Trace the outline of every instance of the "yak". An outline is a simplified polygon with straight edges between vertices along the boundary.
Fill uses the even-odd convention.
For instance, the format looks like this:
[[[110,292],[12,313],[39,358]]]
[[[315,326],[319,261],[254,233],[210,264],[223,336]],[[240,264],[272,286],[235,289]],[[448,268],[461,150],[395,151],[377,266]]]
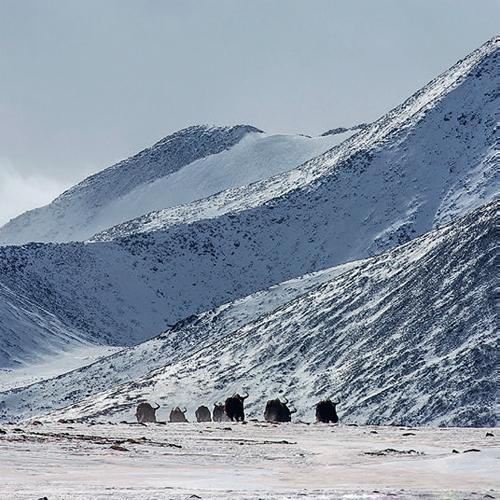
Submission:
[[[212,420],[210,411],[208,407],[204,406],[201,406],[196,410],[195,415],[198,423],[199,422],[211,422]]]
[[[156,422],[156,411],[161,407],[157,404],[155,409],[151,404],[146,402],[142,402],[137,406],[136,413],[136,418],[139,423]]]
[[[326,423],[337,423],[339,419],[336,411],[336,407],[341,401],[333,402],[328,398],[317,403],[316,408],[316,418],[317,422]]]
[[[170,411],[169,421],[172,422],[178,422],[176,423],[183,422],[188,422],[188,421],[185,416],[186,411],[185,407],[183,410],[178,407],[175,408]]]
[[[225,402],[225,411],[227,415],[231,421],[244,421],[245,417],[244,412],[244,400],[249,396],[247,391],[246,395],[242,396],[236,393],[231,397],[227,398]]]
[[[285,397],[283,402],[278,398],[272,400],[268,400],[265,408],[264,415],[265,420],[269,422],[291,422],[291,414],[296,412],[296,409],[290,410],[288,406],[287,407],[288,401],[286,397]]]
[[[224,404],[220,402],[214,404],[213,415],[213,421],[216,422],[223,422],[228,421],[230,420],[226,413]]]

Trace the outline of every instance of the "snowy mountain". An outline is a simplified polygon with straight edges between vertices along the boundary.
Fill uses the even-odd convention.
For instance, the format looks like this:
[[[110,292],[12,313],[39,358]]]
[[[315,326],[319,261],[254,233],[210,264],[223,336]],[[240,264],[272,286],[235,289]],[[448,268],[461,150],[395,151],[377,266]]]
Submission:
[[[429,84],[403,104],[337,147],[293,170],[250,185],[225,191],[207,199],[140,217],[98,235],[90,243],[32,244],[21,247],[0,247],[0,282],[14,293],[19,294],[55,316],[65,325],[85,334],[91,341],[119,345],[132,345],[150,338],[186,317],[208,310],[295,277],[384,252],[469,212],[495,198],[497,191],[495,144],[495,115],[499,102],[497,90],[498,40],[491,40]]]
[[[245,386],[249,388],[248,413],[250,417],[261,417],[265,400],[283,390],[298,409],[298,418],[313,419],[313,404],[323,396],[341,397],[341,419],[349,422],[421,425],[495,426],[495,373],[496,345],[494,291],[496,203],[491,203],[456,221],[381,255],[293,281],[190,319],[152,341],[100,361],[84,369],[29,387],[0,394],[2,418],[25,417],[43,413],[73,401],[78,402],[52,414],[52,418],[131,419],[137,402],[144,399],[161,403],[160,418],[165,418],[170,408],[179,404],[187,407],[191,415],[199,404],[210,404]],[[85,393],[93,394],[104,387],[108,390],[81,401]],[[140,378],[147,368],[153,371]]]
[[[204,198],[221,191],[257,181],[296,167],[308,160],[330,149],[355,132],[347,129],[338,136],[313,138],[300,135],[270,135],[248,125],[239,125],[232,127],[193,126],[172,134],[151,147],[127,159],[92,176],[65,192],[47,206],[30,211],[15,218],[0,229],[0,244],[24,244],[32,241],[43,242],[61,242],[87,239],[97,232],[155,210],[166,208]]]
[[[69,330],[81,332],[89,341],[118,345],[132,345],[152,337],[183,318],[218,306],[288,279],[385,251],[421,234],[492,199],[497,191],[494,123],[498,100],[496,86],[497,40],[492,40],[432,82],[401,106],[336,148],[296,169],[265,181],[227,191],[198,202],[144,216],[99,235],[92,243],[33,244],[22,247],[0,247],[0,282],[8,289],[53,315]]]

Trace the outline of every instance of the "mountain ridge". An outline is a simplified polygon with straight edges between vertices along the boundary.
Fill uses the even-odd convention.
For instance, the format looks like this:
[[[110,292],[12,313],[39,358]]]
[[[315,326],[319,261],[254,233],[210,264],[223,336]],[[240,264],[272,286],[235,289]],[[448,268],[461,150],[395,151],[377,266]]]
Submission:
[[[15,242],[8,240],[10,234],[11,239],[27,225],[32,229],[34,223],[29,220],[34,219],[38,222],[43,214],[52,208],[56,217],[63,223],[68,204],[75,198],[83,203],[78,209],[94,211],[104,203],[107,198],[129,191],[133,186],[143,182],[151,181],[158,177],[174,171],[206,154],[211,154],[225,149],[237,143],[246,133],[253,132],[261,133],[259,129],[246,125],[231,127],[214,127],[201,125],[186,128],[168,136],[157,142],[152,146],[101,171],[88,177],[76,185],[66,190],[51,203],[43,207],[31,210],[13,219],[0,228],[0,240],[11,244]],[[97,191],[90,199],[86,199],[86,194],[92,190]],[[162,154],[179,152],[183,153],[181,157]],[[33,240],[27,239],[19,241],[24,244]],[[190,142],[194,142],[195,146],[188,148]],[[166,161],[161,161],[163,156],[167,156]]]
[[[368,259],[329,277],[273,309],[239,326],[232,332],[204,345],[195,340],[191,350],[183,350],[184,355],[142,377],[116,386],[45,416],[50,419],[65,418],[112,420],[131,419],[136,404],[143,399],[158,401],[164,411],[181,403],[192,414],[197,406],[219,400],[244,386],[249,387],[248,417],[260,417],[265,400],[283,390],[298,409],[298,418],[311,419],[314,402],[326,395],[340,396],[342,421],[365,424],[495,426],[495,311],[493,295],[494,284],[496,203],[493,202],[455,221],[383,254]],[[33,416],[32,393],[21,390],[1,395],[3,408],[9,404],[22,416]],[[203,329],[224,327],[224,318],[210,312]],[[193,318],[179,327],[178,338],[183,338],[197,322]],[[156,340],[163,343],[169,338],[167,332]],[[150,356],[156,356],[156,349],[150,349]],[[214,337],[205,331],[207,341]]]
[[[300,135],[268,134],[248,124],[228,127],[192,126],[168,136],[145,150],[91,176],[66,191],[46,206],[22,214],[0,228],[0,244],[21,244],[33,241],[42,242],[61,242],[85,240],[97,232],[154,210],[166,208],[206,197],[225,189],[250,183],[294,167],[331,148],[353,132],[348,131],[335,137],[319,137],[313,138]]]
[[[230,212],[245,210],[259,204],[270,202],[299,188],[301,184],[307,186],[319,179],[332,167],[357,154],[363,155],[367,147],[380,147],[387,138],[388,133],[408,128],[413,123],[408,120],[414,116],[425,115],[427,107],[458,87],[460,83],[474,72],[476,77],[481,75],[481,70],[475,67],[484,62],[488,65],[488,59],[493,58],[489,65],[494,67],[497,61],[500,37],[493,37],[480,47],[432,80],[400,105],[394,108],[354,136],[345,140],[342,144],[290,171],[251,185],[226,191],[203,200],[182,206],[151,213],[105,231],[93,237],[92,240],[112,239],[119,236],[123,227],[125,234],[137,231],[155,230],[176,223],[196,220],[206,212],[208,218]],[[254,200],[248,195],[248,191],[266,194]],[[494,99],[499,97],[492,85],[491,95]],[[494,135],[494,120],[491,124],[491,134]]]

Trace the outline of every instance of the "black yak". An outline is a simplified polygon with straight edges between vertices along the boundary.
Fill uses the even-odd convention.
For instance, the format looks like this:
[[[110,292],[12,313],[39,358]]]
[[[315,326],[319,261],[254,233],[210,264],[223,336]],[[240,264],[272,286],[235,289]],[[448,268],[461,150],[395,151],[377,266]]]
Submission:
[[[291,414],[296,412],[296,409],[290,410],[287,405],[288,401],[285,396],[283,403],[279,398],[272,400],[268,400],[265,408],[264,415],[265,420],[269,422],[291,422]]]
[[[226,413],[225,409],[225,405],[219,402],[214,404],[213,415],[213,421],[216,422],[221,422],[230,421],[230,420]]]
[[[201,406],[196,410],[195,415],[198,423],[199,422],[211,422],[212,420],[210,410],[205,406]]]
[[[177,408],[172,409],[170,413],[169,420],[171,422],[188,422],[188,421],[185,416],[186,411],[185,407],[182,411],[179,407],[175,407]]]
[[[245,417],[244,412],[244,401],[248,396],[248,391],[245,396],[241,396],[237,393],[230,397],[226,399],[225,404],[225,411],[227,415],[231,421],[244,421]]]
[[[326,423],[337,423],[339,419],[336,411],[336,407],[341,401],[333,402],[328,398],[317,403],[316,408],[316,418],[317,422]]]
[[[157,404],[155,409],[151,404],[146,402],[142,402],[137,406],[136,413],[136,418],[139,423],[156,422],[156,411],[161,407]]]

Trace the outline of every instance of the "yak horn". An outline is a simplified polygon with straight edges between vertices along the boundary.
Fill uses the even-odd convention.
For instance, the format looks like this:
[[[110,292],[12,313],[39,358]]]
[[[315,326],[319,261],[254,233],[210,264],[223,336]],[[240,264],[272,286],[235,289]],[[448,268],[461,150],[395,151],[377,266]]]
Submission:
[[[331,402],[335,405],[336,405],[340,404],[340,400],[339,400],[335,402],[336,401]]]
[[[156,408],[153,408],[156,410],[160,408],[160,406],[157,402],[156,404]]]
[[[248,398],[249,394],[247,390],[246,391],[245,390],[246,394],[245,396],[240,396],[243,398],[241,399],[245,399]]]
[[[289,404],[287,403],[289,402],[286,396],[283,396],[283,401],[284,399],[283,403],[285,404]]]
[[[296,413],[297,411],[297,409],[293,407],[292,408],[290,411],[290,414]]]
[[[185,406],[183,410],[181,410],[182,413],[186,413],[187,409],[186,410]]]

